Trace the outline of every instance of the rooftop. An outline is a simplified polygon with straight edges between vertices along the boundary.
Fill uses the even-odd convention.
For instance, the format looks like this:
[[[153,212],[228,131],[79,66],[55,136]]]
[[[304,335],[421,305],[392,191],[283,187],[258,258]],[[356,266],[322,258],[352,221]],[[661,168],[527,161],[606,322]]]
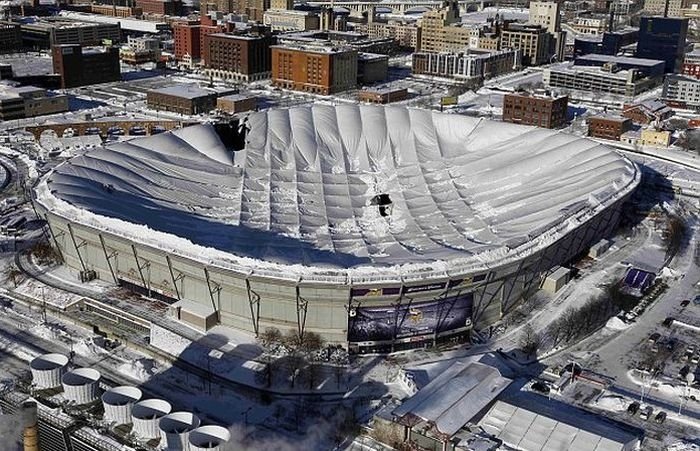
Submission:
[[[400,418],[410,415],[435,425],[439,432],[448,436],[452,436],[494,400],[512,381],[503,377],[497,369],[481,363],[475,362],[468,363],[458,362],[451,366],[418,392],[393,411],[394,415]]]
[[[151,90],[150,92],[175,96],[189,99],[193,99],[207,96],[216,95],[215,91],[202,88],[198,85],[193,83],[191,84],[181,84],[155,89]]]
[[[633,163],[598,142],[556,131],[420,109],[351,104],[334,106],[320,104],[250,113],[245,149],[231,153],[212,127],[203,124],[92,150],[57,168],[37,189],[40,203],[83,224],[110,230],[151,246],[164,246],[183,255],[244,272],[271,273],[278,278],[327,280],[379,278],[417,280],[449,273],[455,276],[506,263],[543,248],[628,194],[639,183],[639,171]],[[383,215],[376,200],[383,194],[391,204]],[[152,215],[154,205],[161,214]]]
[[[589,54],[578,57],[575,61],[580,61],[580,60],[604,63],[613,62],[620,64],[624,64],[642,66],[651,67],[664,64],[664,61],[660,60],[621,56],[598,54]]]

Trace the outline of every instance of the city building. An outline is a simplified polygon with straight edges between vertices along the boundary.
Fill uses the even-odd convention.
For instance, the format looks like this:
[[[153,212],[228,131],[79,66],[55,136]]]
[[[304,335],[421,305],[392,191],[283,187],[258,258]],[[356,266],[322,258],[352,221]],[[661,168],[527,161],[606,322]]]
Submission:
[[[128,64],[136,65],[151,62],[158,62],[161,56],[160,41],[158,38],[146,37],[135,37],[129,36],[127,42],[127,47],[120,50],[120,56],[122,61]]]
[[[553,54],[552,50],[556,47],[553,41],[553,35],[547,32],[547,29],[539,25],[511,23],[505,26],[501,32],[500,49],[521,49],[523,65],[532,66],[549,63]]]
[[[84,48],[79,45],[58,45],[52,47],[53,71],[61,77],[61,88],[63,89],[102,83],[112,82],[121,80],[119,53],[119,47],[93,48]]]
[[[61,113],[69,110],[68,96],[64,95],[53,94],[49,95],[45,89],[32,86],[21,86],[17,87],[8,85],[0,84],[0,119],[6,120],[33,117],[50,114]]]
[[[357,81],[358,85],[367,85],[386,80],[388,77],[389,56],[380,54],[359,52],[357,60]]]
[[[683,17],[682,10],[685,6],[686,0],[644,0],[643,4],[644,6],[644,11],[650,15],[666,16],[672,18],[679,18]]]
[[[598,35],[580,36],[575,37],[573,54],[575,58],[585,55],[593,54],[616,55],[621,52],[622,48],[633,44],[637,42],[639,31],[635,28],[630,28],[626,29],[611,32],[609,31],[604,32],[602,36]]]
[[[577,33],[593,35],[603,35],[608,28],[608,17],[604,15],[596,16],[592,15],[590,16],[579,16],[574,19],[572,27]]]
[[[138,7],[124,6],[119,6],[114,4],[110,5],[104,4],[90,4],[90,13],[104,15],[108,16],[125,18],[137,16],[141,16],[143,13],[142,9]]]
[[[454,437],[471,421],[475,420],[478,415],[494,403],[499,394],[505,390],[512,381],[502,376],[498,369],[479,362],[468,362],[458,361],[440,373],[430,382],[392,411],[395,425],[401,429],[399,436],[419,449],[441,450],[454,449],[451,445],[458,440]]]
[[[274,86],[282,88],[324,95],[328,95],[355,88],[357,84],[357,62],[358,56],[356,51],[347,47],[295,46],[287,46],[277,45],[272,47],[272,81]]]
[[[417,52],[412,55],[412,71],[414,75],[425,75],[442,77],[474,82],[476,86],[486,79],[521,69],[521,50],[486,51],[478,50],[468,50],[461,53],[431,53]]]
[[[257,110],[258,101],[257,97],[240,94],[232,94],[219,97],[216,103],[216,109],[230,114],[234,114],[253,110]]]
[[[682,74],[696,78],[700,80],[700,49],[693,49],[693,50],[685,54],[683,63]]]
[[[58,16],[64,20],[102,24],[120,27],[121,30],[128,33],[145,33],[158,34],[164,32],[170,31],[170,24],[163,20],[155,20],[151,18],[148,20],[131,17],[115,17],[106,15],[86,13],[75,11],[61,10]]]
[[[22,40],[21,27],[19,23],[17,23],[6,21],[0,21],[0,53],[12,53],[17,52],[23,49],[23,44]]]
[[[517,123],[525,125],[532,125],[547,128],[559,128],[566,124],[567,120],[568,96],[555,97],[546,95],[542,95],[519,93],[505,94],[503,100],[503,120],[507,122]]]
[[[417,25],[416,21],[391,19],[387,21],[381,21],[376,19],[375,8],[373,7],[368,10],[368,15],[367,22],[362,24],[356,24],[354,29],[359,32],[365,33],[371,38],[392,38],[398,47],[419,51],[422,37],[421,27]]]
[[[659,130],[652,128],[642,129],[640,143],[643,146],[666,147],[670,146],[671,140],[671,132],[666,130]]]
[[[588,127],[588,136],[610,140],[619,141],[622,134],[632,129],[632,121],[628,118],[609,114],[587,117]]]
[[[647,100],[636,103],[625,104],[621,113],[623,117],[630,118],[634,123],[647,125],[651,123],[660,123],[670,118],[674,113],[672,109],[663,102],[656,100]]]
[[[174,46],[176,60],[184,66],[191,67],[200,62],[205,41],[208,35],[220,33],[227,31],[224,26],[215,24],[209,25],[187,22],[189,23],[178,23],[173,25]]]
[[[234,12],[240,14],[245,14],[251,21],[263,23],[264,18],[264,12],[270,8],[270,0],[234,0]]]
[[[686,40],[688,28],[688,19],[660,17],[642,17],[640,21],[640,27],[639,36],[635,56],[642,58],[661,59],[665,61],[665,72],[669,73],[680,72],[682,69],[683,60],[686,47]]]
[[[680,75],[668,75],[665,79],[662,94],[662,99],[671,105],[685,108],[700,109],[700,80],[691,77]]]
[[[358,100],[362,102],[381,104],[386,104],[405,100],[409,97],[407,88],[397,88],[385,87],[383,88],[369,89],[369,88],[361,90],[358,94]]]
[[[560,17],[559,4],[555,1],[531,1],[529,7],[529,23],[542,26],[547,29],[548,32],[554,34],[560,31]]]
[[[195,84],[182,84],[147,91],[147,104],[150,109],[173,112],[184,115],[195,115],[209,112],[216,108],[218,95],[216,91],[201,88]]]
[[[169,16],[178,16],[182,15],[183,7],[182,1],[178,0],[135,0],[135,6],[140,9],[144,15]]]
[[[206,73],[215,77],[228,80],[255,81],[269,78],[271,74],[271,53],[270,46],[275,42],[271,34],[246,34],[216,33],[206,35],[202,49],[202,62],[206,69]]]
[[[662,77],[664,74],[664,69],[665,65],[663,60],[657,59],[650,59],[621,56],[598,54],[590,54],[577,57],[574,63],[577,66],[609,67],[615,70],[636,70],[648,77]]]
[[[281,31],[285,32],[290,31],[301,31],[318,30],[320,27],[319,15],[311,11],[271,9],[264,12],[263,17],[263,24],[270,27],[271,31]]]
[[[639,449],[644,431],[619,422],[610,421],[600,415],[583,410],[558,400],[547,400],[547,397],[534,397],[523,394],[518,394],[505,400],[497,400],[478,422],[477,428],[496,440],[502,449],[551,450],[593,450],[628,451]]]
[[[556,88],[600,94],[606,93],[625,97],[630,99],[661,84],[662,77],[649,77],[637,69],[624,70],[612,65],[601,67],[579,66],[572,63],[561,63],[545,68],[543,72],[543,82],[547,88]],[[578,98],[573,92],[570,97]]]
[[[421,22],[421,28],[419,50],[426,52],[436,53],[443,52],[454,52],[463,50],[469,47],[472,34],[471,28],[461,26],[461,16],[459,10],[458,2],[450,0],[446,2],[443,8],[427,11],[423,15]]]
[[[6,64],[2,63],[1,65],[0,63],[0,80],[4,80],[13,79],[14,75],[12,65],[10,64]]]
[[[23,42],[27,47],[47,49],[55,45],[74,44],[86,46],[118,43],[121,38],[120,24],[107,24],[74,20],[62,17],[43,17],[20,24]]]
[[[391,54],[396,48],[396,43],[390,38],[371,38],[366,34],[355,31],[320,30],[318,31],[298,32],[278,34],[277,39],[278,43],[282,45],[299,46],[321,46],[332,47],[336,46],[345,47],[349,47],[359,52],[382,54]]]

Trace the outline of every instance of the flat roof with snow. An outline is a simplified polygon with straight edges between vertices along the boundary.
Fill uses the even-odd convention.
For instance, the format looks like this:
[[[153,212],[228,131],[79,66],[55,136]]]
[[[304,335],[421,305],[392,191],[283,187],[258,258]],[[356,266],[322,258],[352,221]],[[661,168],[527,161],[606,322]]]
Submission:
[[[619,428],[600,417],[594,416],[566,405],[566,411],[561,408],[548,410],[537,401],[527,403],[527,407],[517,405],[502,401],[497,401],[479,423],[486,432],[502,440],[504,444],[522,451],[562,450],[573,451],[624,451],[633,450],[639,441],[639,437],[633,433]]]
[[[512,381],[501,376],[500,372],[495,368],[478,362],[457,362],[451,366],[392,412],[396,417],[403,418],[407,416],[418,418],[433,425],[441,433],[451,437],[482,410],[488,406]]]
[[[631,192],[639,182],[638,167],[606,146],[584,138],[544,129],[419,109],[365,105],[317,105],[250,113],[246,149],[234,152],[226,148],[212,126],[200,125],[95,149],[56,168],[37,188],[39,203],[63,217],[191,258],[246,272],[268,269],[281,277],[375,277],[382,281],[391,273],[417,278],[463,274],[523,257],[550,244]]]

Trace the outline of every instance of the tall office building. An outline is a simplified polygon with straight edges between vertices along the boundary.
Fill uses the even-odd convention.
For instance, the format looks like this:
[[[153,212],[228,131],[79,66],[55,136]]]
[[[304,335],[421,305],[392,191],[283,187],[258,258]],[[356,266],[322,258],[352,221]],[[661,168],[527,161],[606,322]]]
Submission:
[[[559,4],[553,1],[531,1],[529,9],[529,23],[536,25],[540,25],[546,28],[548,32],[554,34],[560,30],[560,23]]]
[[[661,17],[642,17],[640,23],[639,37],[636,50],[635,56],[640,58],[657,59],[661,59],[665,61],[665,73],[681,72],[683,62],[688,28],[688,19]]]

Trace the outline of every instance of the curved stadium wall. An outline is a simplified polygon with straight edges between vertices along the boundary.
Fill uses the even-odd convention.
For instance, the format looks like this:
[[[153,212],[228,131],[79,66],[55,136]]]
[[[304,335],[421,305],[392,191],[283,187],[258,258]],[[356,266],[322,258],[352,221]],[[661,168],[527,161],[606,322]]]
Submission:
[[[148,227],[121,229],[113,225],[115,219],[94,214],[71,198],[44,180],[36,190],[36,208],[49,222],[52,237],[67,266],[77,272],[94,271],[98,277],[178,305],[182,310],[215,315],[222,324],[253,334],[270,327],[302,333],[314,331],[329,341],[345,345],[355,352],[387,352],[435,343],[465,340],[472,326],[481,329],[492,324],[524,297],[538,289],[543,278],[552,267],[568,262],[600,239],[611,234],[619,222],[621,207],[639,182],[639,172],[633,164],[617,156],[627,172],[624,186],[613,182],[614,193],[569,212],[564,221],[547,224],[549,228],[512,245],[504,244],[505,252],[484,260],[448,261],[444,264],[403,265],[399,272],[392,266],[375,265],[358,272],[343,268],[318,268],[314,271],[300,272],[296,263],[253,266],[215,258],[204,248],[198,248],[176,236],[156,241],[144,238],[151,233]],[[109,186],[101,195],[110,196],[120,188]],[[534,128],[515,126],[523,134]],[[258,129],[252,116],[252,133]]]

